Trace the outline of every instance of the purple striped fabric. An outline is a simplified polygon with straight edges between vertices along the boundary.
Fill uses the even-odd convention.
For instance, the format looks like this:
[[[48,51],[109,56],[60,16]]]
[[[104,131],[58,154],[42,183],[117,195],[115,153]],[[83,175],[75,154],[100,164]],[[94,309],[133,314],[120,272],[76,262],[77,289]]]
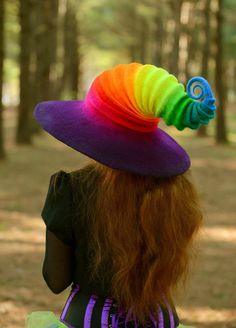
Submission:
[[[127,327],[127,323],[131,318],[130,313],[130,309],[125,317],[125,322],[123,322],[124,313],[123,311],[119,311],[119,312],[113,315],[112,320],[112,328],[118,328],[121,324],[125,323],[125,327]],[[159,319],[157,324],[157,322],[152,314],[150,314],[150,317],[151,321],[155,328],[164,328],[164,316],[161,307],[159,307]],[[174,321],[173,314],[171,318],[170,316],[171,328],[175,328],[173,319]],[[133,321],[134,319],[135,328],[137,328],[139,324],[137,318],[132,318]],[[169,313],[171,316],[172,312],[169,306],[170,311]]]
[[[164,318],[163,313],[161,307],[159,309],[159,319],[158,328],[164,328]]]
[[[121,307],[118,312],[111,314],[111,325],[109,325],[109,314],[113,304],[115,300],[110,297],[106,298],[102,309],[101,318],[101,328],[108,328],[111,326],[112,328],[127,327],[127,324],[132,320],[135,328],[138,328],[139,324],[138,319],[131,314],[131,309],[126,312],[124,307]],[[97,300],[99,297],[96,295],[91,295],[91,296],[87,305],[84,317],[84,323],[83,328],[91,328],[91,323],[93,310]],[[145,326],[146,327],[164,328],[165,323],[164,316],[163,312],[160,306],[158,311],[159,317],[157,323],[156,319],[153,314],[150,314],[150,319]],[[80,286],[76,285],[69,297],[65,305],[62,313],[60,319],[60,321],[67,325],[70,328],[75,328],[69,324],[65,320],[66,314],[69,307],[74,297],[80,290]],[[165,299],[166,306],[168,310],[169,317],[170,323],[170,328],[175,328],[175,321],[174,317],[173,312],[168,302]]]
[[[84,319],[84,328],[89,328],[91,327],[91,323],[92,313],[93,309],[98,298],[98,296],[96,295],[92,295],[90,298],[90,300],[87,306]]]
[[[109,313],[113,302],[113,300],[109,298],[108,297],[105,301],[102,312],[101,323],[101,328],[108,328]]]
[[[168,313],[169,311],[170,323],[170,328],[175,328],[175,323],[173,313],[171,308],[169,304],[167,302]]]
[[[130,315],[131,310],[128,310],[128,312],[125,319],[125,328],[127,324],[127,322],[131,320],[131,313]]]
[[[65,316],[70,304],[71,303],[73,298],[78,291],[79,291],[80,287],[81,286],[77,285],[76,286],[71,293],[71,294],[66,303],[60,318],[60,320],[64,322],[64,320]]]
[[[153,316],[154,315],[150,314],[150,317],[153,323],[155,328],[156,328],[160,325],[157,326],[157,322]]]
[[[65,327],[71,328],[75,328],[75,327],[67,323],[65,320],[61,319],[60,320],[61,322],[67,326]]]
[[[113,314],[112,319],[112,328],[118,328],[119,322],[119,320],[122,315],[122,314],[123,313],[119,312],[115,314]]]

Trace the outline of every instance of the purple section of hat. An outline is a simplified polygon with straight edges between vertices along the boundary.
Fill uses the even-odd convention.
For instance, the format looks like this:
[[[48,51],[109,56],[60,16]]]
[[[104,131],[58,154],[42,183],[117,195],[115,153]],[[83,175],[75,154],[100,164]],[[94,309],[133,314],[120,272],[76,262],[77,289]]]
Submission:
[[[44,129],[56,138],[74,149],[96,160],[101,163],[113,168],[127,171],[143,175],[166,177],[177,175],[186,171],[190,165],[190,160],[184,149],[171,137],[159,128],[152,132],[138,132],[118,125],[108,119],[97,114],[90,108],[85,108],[84,102],[78,101],[51,101],[41,103],[36,107],[35,116]]]

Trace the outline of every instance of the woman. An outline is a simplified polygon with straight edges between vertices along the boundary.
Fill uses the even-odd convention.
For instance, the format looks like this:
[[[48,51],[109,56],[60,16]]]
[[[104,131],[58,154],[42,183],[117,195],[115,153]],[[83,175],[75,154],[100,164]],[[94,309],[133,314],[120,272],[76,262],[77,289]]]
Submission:
[[[174,291],[179,283],[187,275],[191,252],[191,245],[202,221],[202,214],[198,202],[197,194],[189,172],[190,160],[184,149],[173,139],[157,126],[161,117],[168,125],[175,125],[180,131],[186,127],[196,129],[202,124],[207,124],[215,115],[215,100],[207,81],[200,77],[193,78],[188,84],[186,93],[182,84],[165,70],[154,66],[133,63],[120,65],[104,72],[95,79],[84,101],[53,101],[40,103],[35,109],[35,117],[45,130],[64,143],[89,157],[93,160],[90,164],[79,170],[69,173],[60,171],[52,175],[42,215],[47,227],[45,260],[43,266],[44,279],[53,293],[59,293],[72,284],[72,289],[61,315],[60,322],[69,327],[179,327],[179,321],[173,302]],[[196,86],[202,90],[199,96],[193,95]],[[201,103],[195,100],[205,97]],[[198,84],[191,89],[194,82]]]

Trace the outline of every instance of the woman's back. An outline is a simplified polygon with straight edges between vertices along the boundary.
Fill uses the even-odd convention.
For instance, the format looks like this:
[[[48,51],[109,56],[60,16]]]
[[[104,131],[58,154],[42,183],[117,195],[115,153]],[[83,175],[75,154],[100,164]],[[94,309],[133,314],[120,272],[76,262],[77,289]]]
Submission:
[[[187,249],[193,233],[197,231],[201,220],[201,212],[195,204],[196,199],[195,190],[186,177],[163,179],[142,176],[108,168],[97,163],[93,163],[80,170],[69,173],[61,171],[51,179],[51,189],[56,191],[53,204],[50,191],[42,214],[46,222],[48,217],[51,221],[49,228],[53,231],[58,228],[58,217],[55,213],[55,229],[52,225],[51,207],[55,207],[55,198],[59,214],[64,220],[63,232],[69,235],[63,238],[69,239],[74,251],[73,278],[74,287],[79,285],[80,295],[76,296],[75,300],[85,295],[85,302],[89,302],[88,295],[96,295],[102,298],[108,296],[117,302],[117,306],[126,304],[126,310],[136,306],[136,316],[143,315],[146,319],[151,311],[156,311],[161,304],[163,316],[170,320],[171,312],[168,303],[173,309],[171,289],[185,272],[188,262]],[[176,236],[177,230],[180,235]],[[178,193],[175,192],[178,187]]]

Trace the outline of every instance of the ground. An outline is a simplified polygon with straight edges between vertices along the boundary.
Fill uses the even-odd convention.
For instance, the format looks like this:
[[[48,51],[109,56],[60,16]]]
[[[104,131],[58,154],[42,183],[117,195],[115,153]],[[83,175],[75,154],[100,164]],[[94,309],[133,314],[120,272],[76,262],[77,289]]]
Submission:
[[[32,146],[28,147],[24,146],[16,147],[13,142],[14,113],[10,109],[6,114],[6,124],[5,128],[7,135],[8,161],[0,163],[0,264],[0,328],[25,328],[25,320],[28,312],[42,310],[50,310],[59,315],[68,293],[68,289],[59,295],[55,295],[49,291],[42,278],[41,270],[44,253],[44,240],[45,228],[40,215],[47,191],[50,175],[59,170],[71,171],[83,165],[88,159],[44,133],[36,137]],[[189,152],[192,160],[192,172],[200,194],[205,215],[203,228],[198,238],[196,251],[197,257],[185,291],[181,293],[176,302],[178,312],[182,322],[198,328],[236,328],[236,203],[235,199],[236,183],[236,145],[235,135],[236,125],[233,119],[231,125],[231,143],[226,146],[216,146],[212,138],[202,139],[189,132],[177,133],[173,130],[169,130]]]

